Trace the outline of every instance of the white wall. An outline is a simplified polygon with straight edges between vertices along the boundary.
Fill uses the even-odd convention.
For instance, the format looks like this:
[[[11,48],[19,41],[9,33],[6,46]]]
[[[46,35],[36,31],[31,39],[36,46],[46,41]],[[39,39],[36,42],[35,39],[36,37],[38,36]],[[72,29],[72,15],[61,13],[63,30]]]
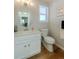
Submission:
[[[34,27],[35,29],[44,28],[48,28],[48,22],[40,22],[39,15],[39,5],[41,4],[42,5],[46,5],[47,7],[47,4],[42,2],[42,0],[33,0],[34,6],[30,7],[26,8],[28,7],[25,8],[21,3],[19,4],[20,3],[16,3],[16,0],[15,1],[15,5],[14,12],[14,24],[17,25],[19,30],[23,30],[24,29],[22,25],[21,27],[20,20],[18,14],[19,11],[27,11],[27,9],[30,14],[30,28]]]
[[[24,7],[24,4],[23,6],[20,2],[20,4],[16,3],[15,6],[14,13],[15,11],[14,15],[15,13],[14,17],[15,21],[14,23],[17,25],[18,25],[19,30],[23,30],[23,26],[21,26],[20,21],[18,14],[19,11],[24,11],[29,12],[30,16],[30,20],[29,18],[30,22],[30,29],[32,27],[36,28],[35,29],[39,27],[38,23],[39,25],[39,18],[38,14],[39,16],[38,10],[39,12],[38,6],[39,8],[39,4],[37,0],[32,2],[34,3],[34,6],[28,7]]]
[[[49,22],[49,35],[50,35],[55,38],[56,42],[56,44],[62,48],[63,50],[64,46],[64,39],[65,38],[61,39],[61,33],[65,34],[64,33],[63,31],[65,31],[61,29],[61,20],[65,19],[64,18],[63,13],[62,16],[59,16],[59,9],[62,8],[63,8],[64,2],[63,0],[53,0],[53,3],[52,1],[50,5],[49,6],[49,10],[50,8],[49,13],[49,17],[50,15]]]

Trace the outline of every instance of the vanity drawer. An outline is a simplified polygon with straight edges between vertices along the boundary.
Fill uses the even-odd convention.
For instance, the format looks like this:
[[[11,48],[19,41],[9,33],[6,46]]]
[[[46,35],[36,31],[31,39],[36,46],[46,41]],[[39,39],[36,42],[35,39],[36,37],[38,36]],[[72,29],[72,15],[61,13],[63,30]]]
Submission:
[[[26,36],[16,37],[14,41],[15,41],[15,44],[21,44],[30,42],[32,40],[38,39],[37,40],[39,39],[40,41],[41,37],[40,35],[32,35],[30,36]]]

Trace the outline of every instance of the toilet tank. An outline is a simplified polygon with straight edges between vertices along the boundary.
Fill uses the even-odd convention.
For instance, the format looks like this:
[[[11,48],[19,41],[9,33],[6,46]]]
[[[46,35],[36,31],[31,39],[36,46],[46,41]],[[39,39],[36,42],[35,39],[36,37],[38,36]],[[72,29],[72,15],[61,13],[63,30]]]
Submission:
[[[44,37],[48,35],[48,29],[41,29],[40,32],[41,30],[41,35],[44,36]]]

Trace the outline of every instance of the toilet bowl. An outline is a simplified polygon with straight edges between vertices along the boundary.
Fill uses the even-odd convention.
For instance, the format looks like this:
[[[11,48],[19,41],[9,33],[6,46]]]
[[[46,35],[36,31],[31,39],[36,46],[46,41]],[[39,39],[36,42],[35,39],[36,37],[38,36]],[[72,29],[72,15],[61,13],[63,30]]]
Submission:
[[[54,44],[55,42],[55,41],[52,37],[46,36],[48,37],[44,37],[44,41],[49,44]]]
[[[43,38],[42,42],[44,46],[49,52],[53,52],[53,44],[55,43],[55,39],[47,35],[48,33],[48,29],[41,29],[41,34]]]

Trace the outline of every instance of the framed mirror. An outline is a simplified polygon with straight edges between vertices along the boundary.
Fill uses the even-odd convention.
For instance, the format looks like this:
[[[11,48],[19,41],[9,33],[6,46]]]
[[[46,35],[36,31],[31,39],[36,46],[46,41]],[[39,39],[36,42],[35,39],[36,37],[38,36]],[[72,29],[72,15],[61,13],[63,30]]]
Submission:
[[[20,11],[18,12],[20,19],[20,23],[23,27],[28,28],[29,26],[29,16],[30,16],[28,12],[26,11]]]

